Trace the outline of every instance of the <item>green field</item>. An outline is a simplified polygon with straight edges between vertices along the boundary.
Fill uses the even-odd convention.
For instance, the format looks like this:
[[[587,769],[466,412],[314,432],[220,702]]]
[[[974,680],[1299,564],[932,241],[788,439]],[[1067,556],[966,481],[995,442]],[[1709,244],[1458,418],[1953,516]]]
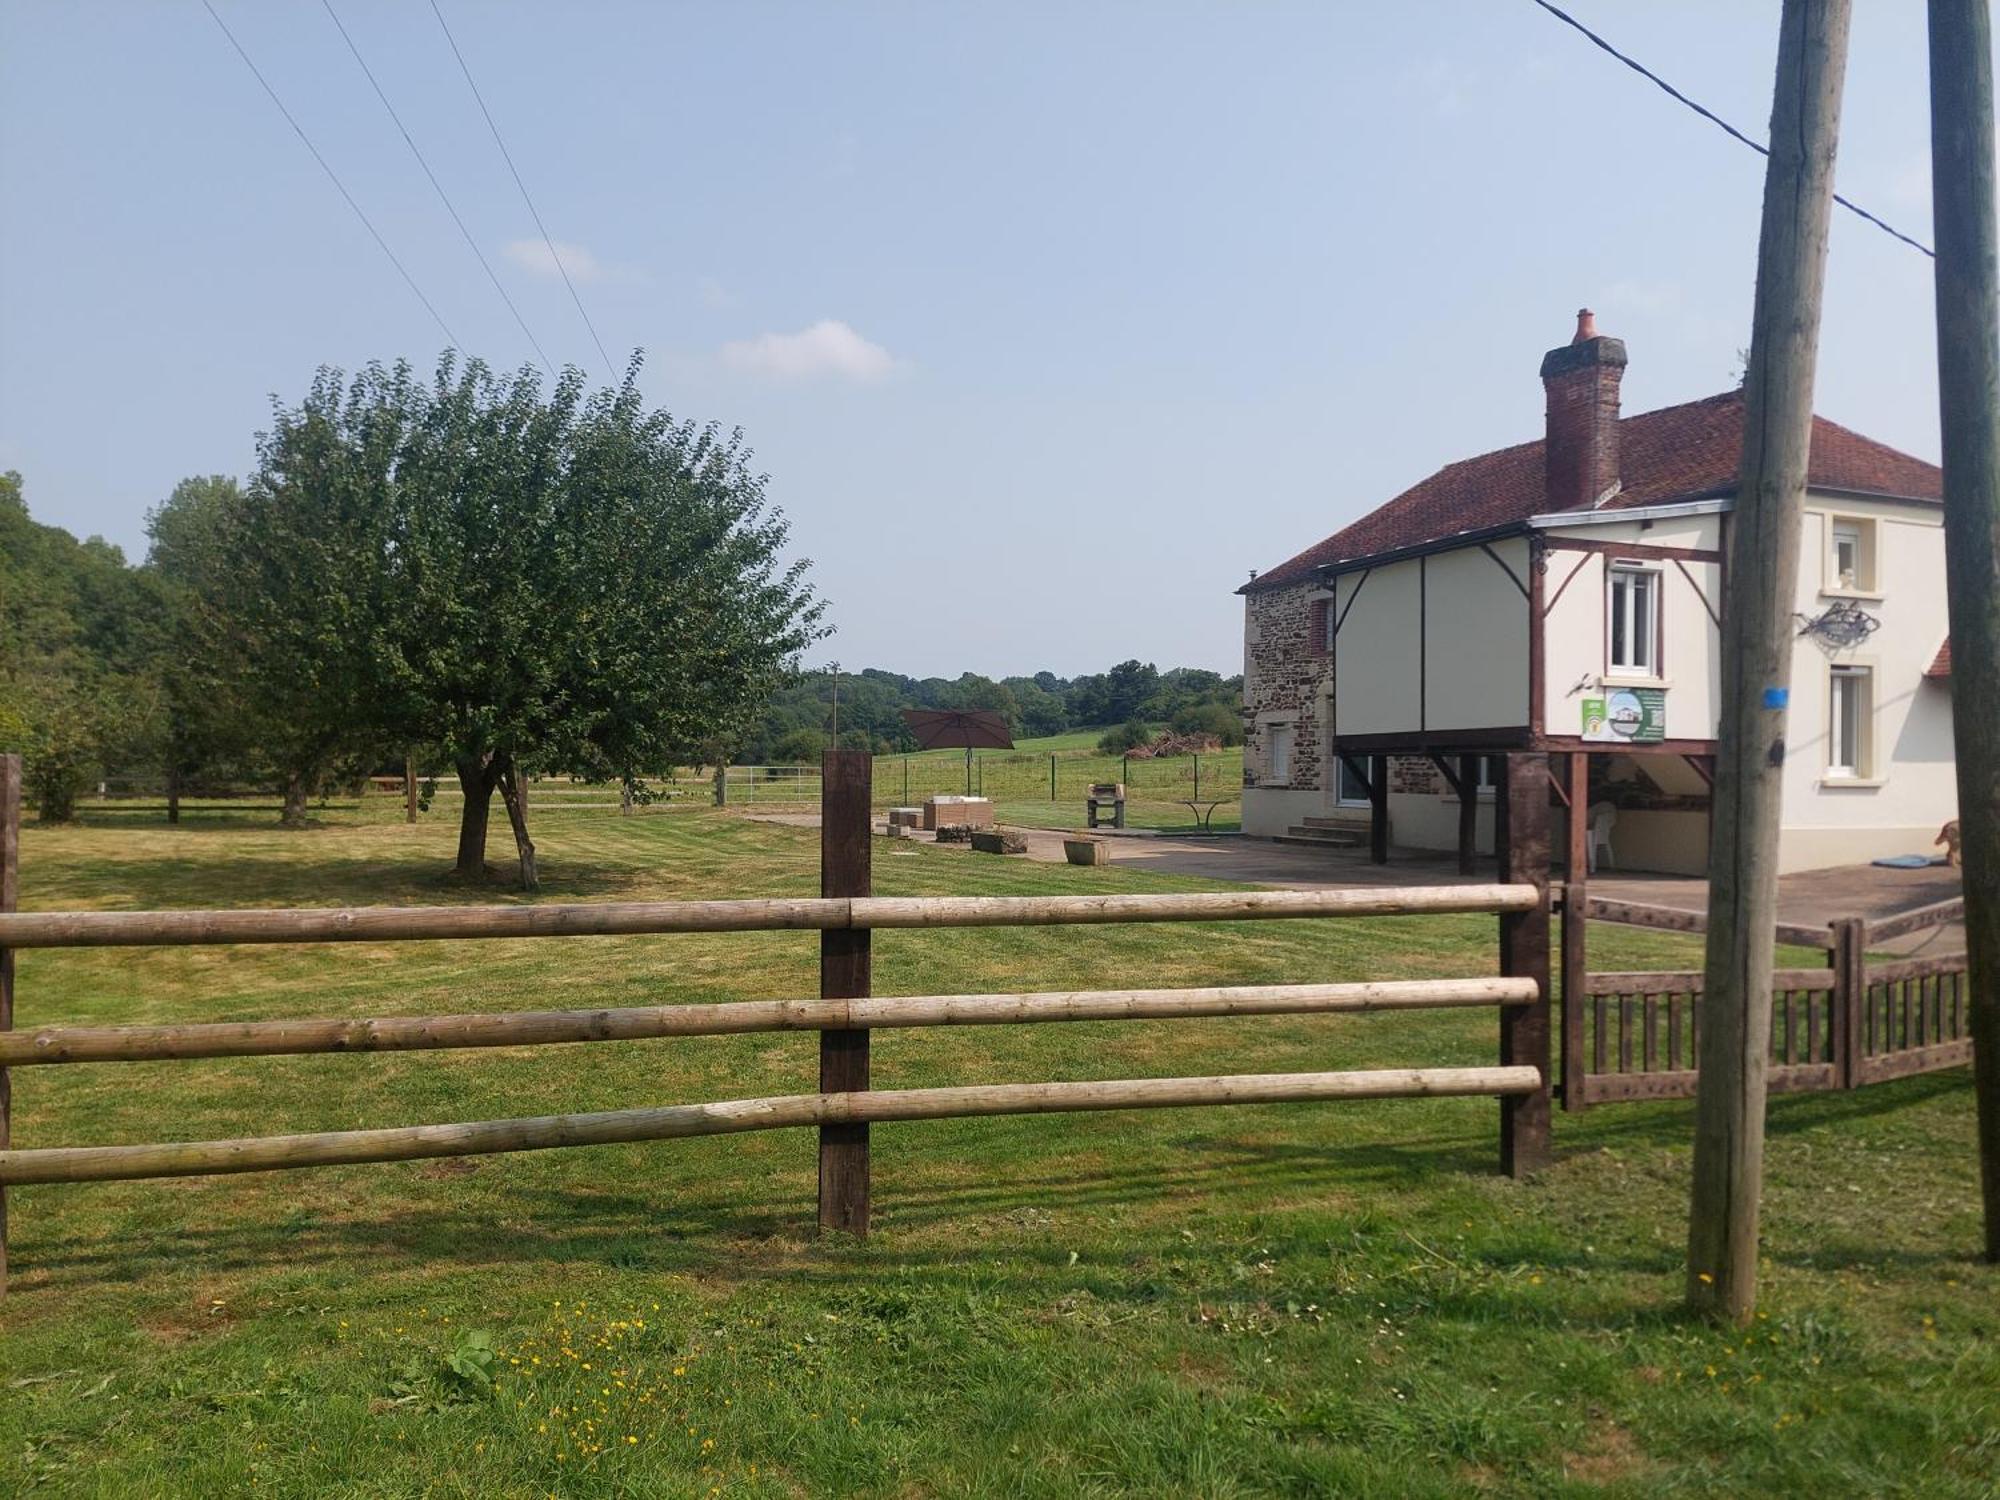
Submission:
[[[1964,1071],[1771,1103],[1764,1316],[1735,1334],[1678,1315],[1691,1111],[1685,1102],[1606,1108],[1557,1120],[1558,1164],[1526,1184],[1498,1179],[1492,1101],[1428,1100],[978,1120],[875,1127],[875,1236],[813,1237],[814,1143],[804,1131],[291,1174],[13,1190],[13,1291],[0,1309],[0,1494],[503,1496],[1990,1495],[2000,1486],[2000,1270],[1979,1264],[1971,1094]],[[31,1147],[500,1117],[804,1091],[815,1076],[812,1037],[771,1035],[552,1048],[16,1069],[15,1144]],[[388,1014],[809,995],[818,944],[805,933],[496,942],[24,952],[17,1024]],[[240,810],[203,811],[170,831],[149,811],[93,811],[85,828],[26,832],[21,888],[27,908],[450,902],[448,819],[403,826],[384,797],[324,809],[319,827],[289,835]],[[1493,919],[1458,918],[880,934],[879,993],[1488,973]],[[1494,1018],[1481,1013],[927,1030],[877,1035],[879,1086],[1492,1061]],[[692,807],[616,814],[538,805],[546,900],[814,893],[815,835]],[[1189,880],[877,844],[876,889],[891,894],[1186,890]],[[1607,926],[1592,942],[1605,968],[1685,965],[1688,939]]]

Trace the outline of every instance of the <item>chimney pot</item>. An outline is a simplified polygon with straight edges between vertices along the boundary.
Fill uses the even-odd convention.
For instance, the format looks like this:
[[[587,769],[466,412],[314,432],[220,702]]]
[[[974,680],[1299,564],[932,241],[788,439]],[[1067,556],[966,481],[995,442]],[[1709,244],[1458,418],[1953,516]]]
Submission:
[[[1581,344],[1598,337],[1592,310],[1588,308],[1581,308],[1577,315],[1577,328],[1571,344]]]

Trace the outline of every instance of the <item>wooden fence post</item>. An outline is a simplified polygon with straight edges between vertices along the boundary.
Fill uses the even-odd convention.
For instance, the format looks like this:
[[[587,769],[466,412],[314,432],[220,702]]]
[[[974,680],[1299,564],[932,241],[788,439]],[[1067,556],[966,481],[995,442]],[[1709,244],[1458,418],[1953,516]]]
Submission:
[[[1502,756],[1504,771],[1496,797],[1504,801],[1506,841],[1500,852],[1507,882],[1534,885],[1540,898],[1534,909],[1504,914],[1499,918],[1501,975],[1535,979],[1539,997],[1532,1005],[1504,1007],[1500,1024],[1500,1063],[1538,1067],[1543,1081],[1539,1091],[1501,1099],[1501,1170],[1516,1179],[1549,1164],[1551,1157],[1550,913],[1549,908],[1549,782],[1546,756],[1540,753],[1513,753]]]
[[[1834,981],[1830,1007],[1831,1047],[1837,1087],[1847,1090],[1856,1087],[1865,1046],[1864,1009],[1867,995],[1865,918],[1849,917],[1832,922],[1833,946],[1829,959]]]
[[[821,896],[831,898],[871,895],[871,834],[872,754],[861,750],[826,750],[822,762]],[[820,1126],[818,1220],[820,1227],[866,1235],[870,1216],[869,1125],[865,1122]],[[871,992],[871,929],[828,929],[821,933],[821,997],[827,999],[866,998]],[[867,1029],[840,1029],[821,1032],[819,1088],[822,1093],[860,1092],[869,1089],[870,1033]]]
[[[1562,1009],[1561,1014],[1561,1069],[1563,1110],[1569,1112],[1583,1108],[1584,1022],[1587,1007],[1588,799],[1588,753],[1574,750],[1567,755],[1567,848],[1561,940]]]
[[[405,769],[405,823],[415,824],[418,820],[419,808],[419,797],[416,776],[416,763],[413,756],[406,756]]]
[[[17,754],[0,754],[0,912],[15,911],[18,898],[19,840],[20,836],[22,758]],[[0,947],[0,1031],[12,1030],[15,968],[13,951]],[[11,1147],[11,1084],[8,1070],[0,1066],[0,1151]],[[8,1276],[6,1187],[0,1184],[0,1298],[5,1298]]]

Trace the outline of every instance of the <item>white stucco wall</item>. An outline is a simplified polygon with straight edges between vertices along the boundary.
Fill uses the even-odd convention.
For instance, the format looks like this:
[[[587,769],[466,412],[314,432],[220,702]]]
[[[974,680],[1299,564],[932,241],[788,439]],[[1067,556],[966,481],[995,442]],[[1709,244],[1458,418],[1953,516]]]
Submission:
[[[1425,613],[1424,726],[1427,730],[1483,729],[1524,725],[1530,690],[1528,604],[1520,588],[1529,580],[1529,550],[1526,538],[1509,538],[1491,544],[1492,555],[1476,547],[1441,552],[1423,560]]]
[[[1409,732],[1421,728],[1421,593],[1418,563],[1412,559],[1335,579],[1334,694],[1335,731],[1338,736]]]
[[[1544,729],[1550,736],[1571,737],[1580,734],[1582,700],[1602,695],[1607,686],[1647,686],[1665,689],[1666,736],[1671,739],[1713,739],[1719,723],[1720,630],[1709,608],[1720,609],[1722,568],[1713,562],[1632,559],[1659,574],[1662,671],[1658,677],[1644,678],[1608,674],[1608,639],[1605,626],[1608,573],[1617,555],[1562,550],[1560,533],[1551,534],[1544,581],[1545,597],[1554,601],[1545,620]],[[1614,540],[1599,533],[1626,528],[1592,527],[1573,534],[1594,541]],[[1650,545],[1683,545],[1656,541],[1650,531],[1643,539]]]
[[[1780,867],[1789,870],[1858,862],[1890,854],[1931,852],[1940,826],[1957,813],[1949,684],[1923,677],[1948,632],[1941,517],[1936,507],[1810,496],[1795,610],[1812,619],[1844,598],[1882,623],[1858,646],[1832,651],[1810,637],[1794,640]],[[1874,763],[1869,776],[1847,780],[1827,775],[1831,668],[1840,663],[1872,668]],[[1823,567],[1828,526],[1835,515],[1874,521],[1877,546],[1875,588],[1865,593],[1842,593]]]
[[[1524,726],[1529,698],[1528,604],[1515,580],[1528,580],[1528,544],[1523,537],[1491,543],[1492,555],[1476,546],[1449,550],[1338,577],[1335,582],[1334,729],[1339,736]]]

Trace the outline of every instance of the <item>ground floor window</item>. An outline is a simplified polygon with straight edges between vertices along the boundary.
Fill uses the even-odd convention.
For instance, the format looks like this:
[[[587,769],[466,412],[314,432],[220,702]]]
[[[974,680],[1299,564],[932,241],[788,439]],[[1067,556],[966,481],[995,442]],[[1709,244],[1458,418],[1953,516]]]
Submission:
[[[1288,723],[1271,724],[1266,727],[1268,772],[1270,778],[1274,783],[1287,784],[1291,778],[1294,726]]]
[[[1866,777],[1872,775],[1872,672],[1864,666],[1837,666],[1831,669],[1829,700],[1829,722],[1827,772],[1830,777]]]
[[[1363,777],[1357,774],[1344,758],[1337,762],[1337,801],[1343,806],[1368,806],[1370,802],[1369,789]]]

